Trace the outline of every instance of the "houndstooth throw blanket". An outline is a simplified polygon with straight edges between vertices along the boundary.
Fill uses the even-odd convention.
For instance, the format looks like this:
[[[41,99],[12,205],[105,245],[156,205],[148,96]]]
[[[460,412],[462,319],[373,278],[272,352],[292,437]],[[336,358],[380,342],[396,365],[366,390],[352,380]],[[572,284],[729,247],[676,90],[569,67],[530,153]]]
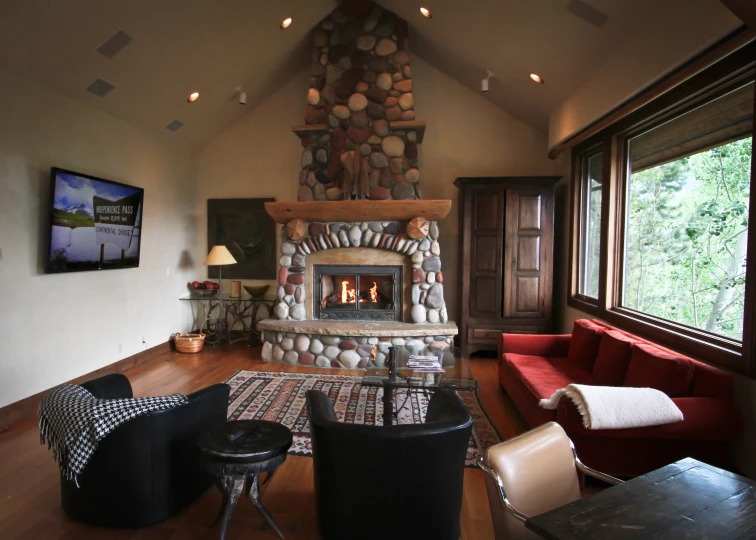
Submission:
[[[162,397],[152,397],[113,399],[98,399],[87,390],[79,386],[71,385],[62,385],[44,396],[39,409],[39,424],[41,444],[47,443],[53,451],[53,457],[58,463],[63,476],[78,485],[77,478],[97,448],[99,441],[120,425],[129,420],[147,413],[171,408],[188,403],[188,398],[180,394]]]

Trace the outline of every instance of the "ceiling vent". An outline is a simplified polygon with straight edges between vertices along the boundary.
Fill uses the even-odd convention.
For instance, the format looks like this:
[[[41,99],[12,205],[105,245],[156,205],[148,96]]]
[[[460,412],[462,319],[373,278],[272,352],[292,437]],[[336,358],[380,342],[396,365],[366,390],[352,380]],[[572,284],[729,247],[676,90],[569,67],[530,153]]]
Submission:
[[[182,128],[184,125],[184,123],[178,120],[173,120],[173,121],[169,123],[166,127],[166,129],[170,131],[175,132]]]
[[[104,97],[112,91],[115,87],[111,84],[101,79],[98,79],[88,86],[86,90],[91,93],[99,97]]]
[[[581,0],[570,0],[567,5],[567,10],[576,16],[582,19],[597,28],[601,28],[608,19],[607,15],[596,8]]]
[[[134,40],[132,37],[122,31],[118,31],[110,38],[97,48],[97,51],[106,57],[111,59],[130,43]]]

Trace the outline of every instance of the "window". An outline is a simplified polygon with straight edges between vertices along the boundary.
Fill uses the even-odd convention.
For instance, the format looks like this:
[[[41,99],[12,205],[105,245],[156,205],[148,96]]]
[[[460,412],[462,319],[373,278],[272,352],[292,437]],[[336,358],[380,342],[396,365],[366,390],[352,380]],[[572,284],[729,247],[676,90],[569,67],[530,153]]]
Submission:
[[[570,305],[659,343],[701,359],[756,376],[756,307],[756,254],[752,254],[749,268],[748,238],[754,236],[750,202],[752,177],[756,44],[752,42],[630,112],[573,149],[573,236]]]
[[[751,129],[754,89],[751,83],[629,141],[630,170],[627,191],[622,300],[621,305],[657,317],[741,341],[743,326],[752,144]],[[727,116],[727,128],[720,128],[722,114]],[[706,133],[699,133],[701,121],[707,124]],[[744,125],[737,124],[741,117],[745,119]],[[700,146],[712,148],[698,151]]]
[[[581,251],[580,266],[580,275],[578,289],[579,294],[594,299],[598,299],[599,283],[600,251],[601,235],[601,214],[603,167],[603,151],[583,158],[581,196],[581,236],[580,247]]]

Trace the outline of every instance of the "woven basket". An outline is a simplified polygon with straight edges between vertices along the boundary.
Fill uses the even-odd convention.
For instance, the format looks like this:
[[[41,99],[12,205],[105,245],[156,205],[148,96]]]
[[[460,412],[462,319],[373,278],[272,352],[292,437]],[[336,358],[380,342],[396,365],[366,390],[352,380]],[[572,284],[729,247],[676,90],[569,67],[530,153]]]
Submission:
[[[177,351],[183,353],[195,353],[200,352],[203,348],[206,335],[205,333],[197,334],[186,334],[176,333],[172,336]]]

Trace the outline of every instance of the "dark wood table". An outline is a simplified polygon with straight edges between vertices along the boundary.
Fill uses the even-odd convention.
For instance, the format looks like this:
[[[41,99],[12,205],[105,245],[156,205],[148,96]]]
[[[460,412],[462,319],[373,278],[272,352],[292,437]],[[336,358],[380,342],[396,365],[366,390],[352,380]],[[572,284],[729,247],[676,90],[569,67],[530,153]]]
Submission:
[[[222,507],[213,525],[221,522],[220,540],[224,540],[231,515],[246,484],[246,492],[260,514],[280,538],[285,538],[263,505],[259,493],[261,473],[266,472],[265,484],[269,481],[275,471],[285,460],[293,439],[291,431],[281,424],[260,420],[243,420],[228,422],[210,429],[200,434],[197,442],[200,450],[200,462],[203,468],[216,477],[216,484],[223,496]]]
[[[653,539],[657,540],[710,539],[718,540],[756,538],[756,482],[749,479],[687,457],[675,463],[590,496],[528,519],[525,527],[545,538],[560,540],[618,540]]]

